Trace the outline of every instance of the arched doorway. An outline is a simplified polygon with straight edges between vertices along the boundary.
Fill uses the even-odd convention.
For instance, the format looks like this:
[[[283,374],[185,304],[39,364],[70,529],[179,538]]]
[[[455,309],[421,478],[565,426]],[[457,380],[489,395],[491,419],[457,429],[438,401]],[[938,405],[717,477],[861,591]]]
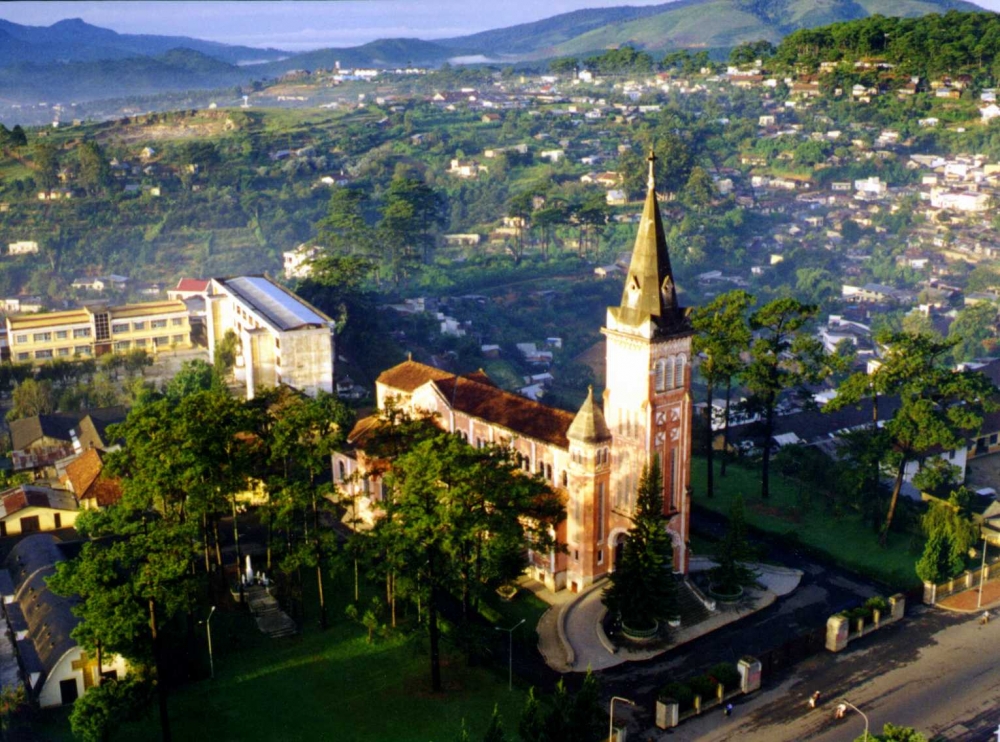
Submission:
[[[613,548],[613,552],[612,571],[617,570],[620,564],[623,554],[625,544],[628,538],[627,532],[621,532],[615,538]]]

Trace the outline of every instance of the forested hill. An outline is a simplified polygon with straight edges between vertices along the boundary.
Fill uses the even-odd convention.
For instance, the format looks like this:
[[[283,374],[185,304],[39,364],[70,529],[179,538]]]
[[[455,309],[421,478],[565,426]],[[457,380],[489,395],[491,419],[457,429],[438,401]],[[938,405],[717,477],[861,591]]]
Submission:
[[[773,60],[790,68],[797,67],[816,68],[822,62],[850,62],[877,59],[893,65],[898,76],[916,75],[925,78],[963,74],[996,80],[1000,73],[1000,15],[993,13],[951,13],[917,18],[892,18],[879,16],[813,29],[799,30],[786,37],[778,46]]]
[[[49,26],[30,26],[14,23],[0,18],[0,67],[20,63],[45,63],[121,59],[139,56],[156,56],[177,48],[190,49],[229,63],[271,61],[289,54],[280,50],[237,46],[187,37],[138,34],[120,34],[112,30],[89,24],[78,18],[62,20]]]
[[[0,68],[0,89],[9,100],[44,100],[48,98],[84,100],[118,96],[146,95],[164,92],[226,87],[250,81],[255,75],[251,68],[235,66],[189,49],[175,49],[157,57],[138,56],[127,59],[100,60],[84,62],[41,64],[24,63]]]
[[[437,42],[464,48],[479,48],[482,52],[539,58],[590,53],[625,44],[650,52],[662,52],[681,48],[696,49],[727,49],[742,43],[764,39],[776,43],[792,31],[876,15],[914,17],[951,10],[982,11],[980,7],[962,0],[679,0],[668,4],[637,8],[626,7],[575,11],[540,21]]]

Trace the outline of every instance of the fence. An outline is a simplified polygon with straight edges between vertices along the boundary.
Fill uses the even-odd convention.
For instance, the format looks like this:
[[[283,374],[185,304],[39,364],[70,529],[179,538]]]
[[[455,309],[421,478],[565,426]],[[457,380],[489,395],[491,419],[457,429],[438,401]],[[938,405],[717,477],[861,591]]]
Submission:
[[[969,570],[947,582],[936,585],[932,583],[924,583],[923,594],[923,603],[932,605],[941,600],[954,594],[979,585],[980,580],[988,581],[995,578],[1000,577],[1000,559],[988,564],[984,569],[979,567]]]
[[[813,655],[825,651],[826,635],[826,627],[822,626],[793,638],[781,646],[760,654],[758,658],[761,663],[763,674],[769,677],[773,673],[791,666]]]

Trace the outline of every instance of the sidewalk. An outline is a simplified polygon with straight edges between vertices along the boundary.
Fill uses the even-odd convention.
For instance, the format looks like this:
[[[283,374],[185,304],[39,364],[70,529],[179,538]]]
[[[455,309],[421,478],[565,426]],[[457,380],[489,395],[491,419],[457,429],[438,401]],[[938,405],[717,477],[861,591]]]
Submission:
[[[979,585],[952,595],[936,603],[936,605],[947,610],[962,612],[974,612],[992,609],[1000,607],[1000,579],[995,579],[984,584],[981,605],[979,599]]]
[[[763,590],[753,589],[747,591],[749,600],[741,604],[721,606],[704,621],[674,631],[672,643],[647,649],[617,650],[604,634],[601,624],[605,611],[601,598],[607,580],[599,581],[577,595],[564,590],[553,594],[535,581],[524,578],[520,584],[552,606],[542,617],[538,625],[539,649],[549,666],[559,672],[581,672],[601,670],[628,662],[649,659],[763,609],[775,602],[778,597],[790,594],[798,585],[803,573],[797,570],[756,564]],[[691,566],[695,572],[715,565],[707,562]]]

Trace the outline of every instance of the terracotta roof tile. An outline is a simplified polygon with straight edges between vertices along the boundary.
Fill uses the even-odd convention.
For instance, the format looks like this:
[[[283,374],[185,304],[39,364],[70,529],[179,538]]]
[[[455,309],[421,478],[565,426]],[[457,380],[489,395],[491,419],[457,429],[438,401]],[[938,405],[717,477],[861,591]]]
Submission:
[[[408,360],[381,373],[376,381],[397,390],[409,393],[415,390],[429,381],[434,381],[443,379],[454,378],[454,374],[410,360]]]
[[[548,406],[466,377],[452,377],[451,379],[435,380],[435,384],[454,409],[508,429],[515,433],[532,438],[563,448],[568,448],[567,432],[574,419],[574,414]]]
[[[118,480],[102,476],[103,466],[103,459],[99,451],[90,448],[66,466],[67,476],[78,499],[95,499],[98,506],[103,507],[116,503],[121,498],[121,488]]]

